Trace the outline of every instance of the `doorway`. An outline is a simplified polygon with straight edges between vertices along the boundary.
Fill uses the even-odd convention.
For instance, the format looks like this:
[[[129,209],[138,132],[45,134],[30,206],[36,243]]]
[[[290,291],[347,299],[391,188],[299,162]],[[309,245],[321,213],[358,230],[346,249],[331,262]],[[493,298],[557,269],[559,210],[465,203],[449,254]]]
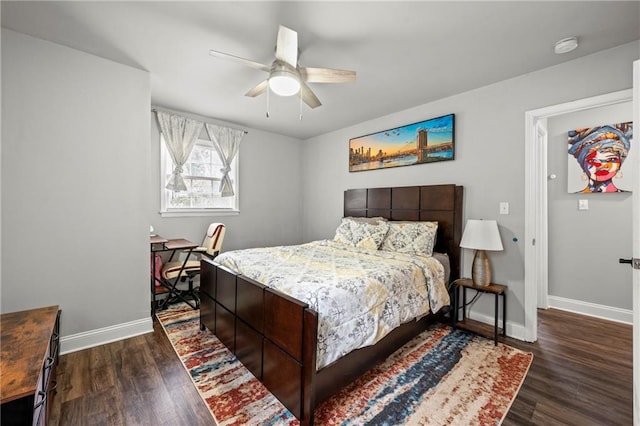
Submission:
[[[631,89],[525,112],[525,244],[525,264],[524,291],[525,307],[524,330],[524,340],[532,342],[537,340],[537,313],[538,303],[548,306],[548,301],[543,296],[539,301],[539,295],[548,293],[548,251],[547,160],[547,138],[546,131],[548,118],[570,113],[632,101],[634,92]]]
[[[568,131],[601,125],[620,125],[618,131],[630,131],[621,124],[632,121],[633,106],[631,101],[550,117],[547,121],[547,154],[548,234],[548,295],[539,294],[547,297],[547,304],[537,306],[541,308],[551,307],[630,324],[632,320],[631,286],[632,268],[619,264],[618,259],[628,257],[632,250],[631,226],[632,222],[632,200],[633,156],[638,154],[637,149],[630,149],[622,164],[622,168],[608,184],[611,189],[620,189],[626,192],[606,193],[582,193],[589,186],[590,182],[578,159],[585,150],[576,150],[575,155],[568,155],[568,146],[575,148],[585,146],[581,141],[588,135],[588,131],[577,134],[572,139],[575,145],[568,145]],[[598,170],[605,171],[604,167],[613,163],[601,163]],[[615,144],[615,149],[622,149],[625,143]]]

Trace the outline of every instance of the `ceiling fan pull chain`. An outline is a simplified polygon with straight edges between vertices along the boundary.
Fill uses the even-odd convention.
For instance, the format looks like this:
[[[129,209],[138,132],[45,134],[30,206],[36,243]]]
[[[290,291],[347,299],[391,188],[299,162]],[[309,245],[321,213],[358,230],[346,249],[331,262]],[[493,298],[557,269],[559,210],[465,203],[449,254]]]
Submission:
[[[268,118],[270,117],[269,110],[269,100],[270,98],[269,93],[270,91],[268,87],[267,90],[267,105],[266,118]]]
[[[303,118],[302,109],[302,98],[303,97],[299,96],[300,101],[299,104],[299,111],[300,111],[299,115],[299,119],[301,122]]]

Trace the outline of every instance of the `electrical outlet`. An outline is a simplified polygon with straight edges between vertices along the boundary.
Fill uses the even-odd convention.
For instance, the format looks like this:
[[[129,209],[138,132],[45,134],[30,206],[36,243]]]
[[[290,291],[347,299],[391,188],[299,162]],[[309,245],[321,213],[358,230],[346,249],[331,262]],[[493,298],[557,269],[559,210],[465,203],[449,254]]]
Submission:
[[[581,210],[587,210],[589,209],[588,200],[584,199],[580,199],[582,200],[578,200],[578,209]]]
[[[500,202],[499,207],[499,213],[502,215],[508,215],[509,213],[509,203],[507,202]]]

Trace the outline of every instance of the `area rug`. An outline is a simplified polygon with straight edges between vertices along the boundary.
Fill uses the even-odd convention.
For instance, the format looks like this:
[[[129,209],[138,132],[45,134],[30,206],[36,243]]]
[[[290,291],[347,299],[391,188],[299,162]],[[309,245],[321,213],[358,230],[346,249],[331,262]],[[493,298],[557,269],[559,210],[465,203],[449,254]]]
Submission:
[[[443,324],[434,324],[383,362],[317,408],[314,421],[316,425],[359,425],[363,424],[392,425],[499,425],[506,415],[531,365],[533,355],[500,343],[495,347],[493,341]],[[178,304],[156,314],[174,348],[218,425],[299,425],[298,421],[237,359],[211,332],[199,330],[199,311],[191,309],[185,304]]]

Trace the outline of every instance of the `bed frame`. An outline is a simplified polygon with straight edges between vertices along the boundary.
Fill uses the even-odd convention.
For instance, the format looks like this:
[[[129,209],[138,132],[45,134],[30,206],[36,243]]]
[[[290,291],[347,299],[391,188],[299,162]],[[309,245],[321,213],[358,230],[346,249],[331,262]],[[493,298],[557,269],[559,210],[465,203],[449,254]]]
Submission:
[[[426,328],[428,324],[441,317],[443,313],[430,314],[418,321],[410,321],[395,329],[375,345],[356,350],[316,372],[316,345],[318,322],[318,314],[306,304],[207,260],[202,260],[200,295],[200,326],[213,332],[237,357],[304,425],[312,425],[315,407],[388,356]],[[438,221],[439,225],[435,250],[449,254],[451,265],[451,281],[460,277],[460,242],[462,231],[462,211],[463,187],[454,185],[433,185],[386,188],[356,189],[344,191],[344,216],[369,217],[381,216],[391,220]]]

